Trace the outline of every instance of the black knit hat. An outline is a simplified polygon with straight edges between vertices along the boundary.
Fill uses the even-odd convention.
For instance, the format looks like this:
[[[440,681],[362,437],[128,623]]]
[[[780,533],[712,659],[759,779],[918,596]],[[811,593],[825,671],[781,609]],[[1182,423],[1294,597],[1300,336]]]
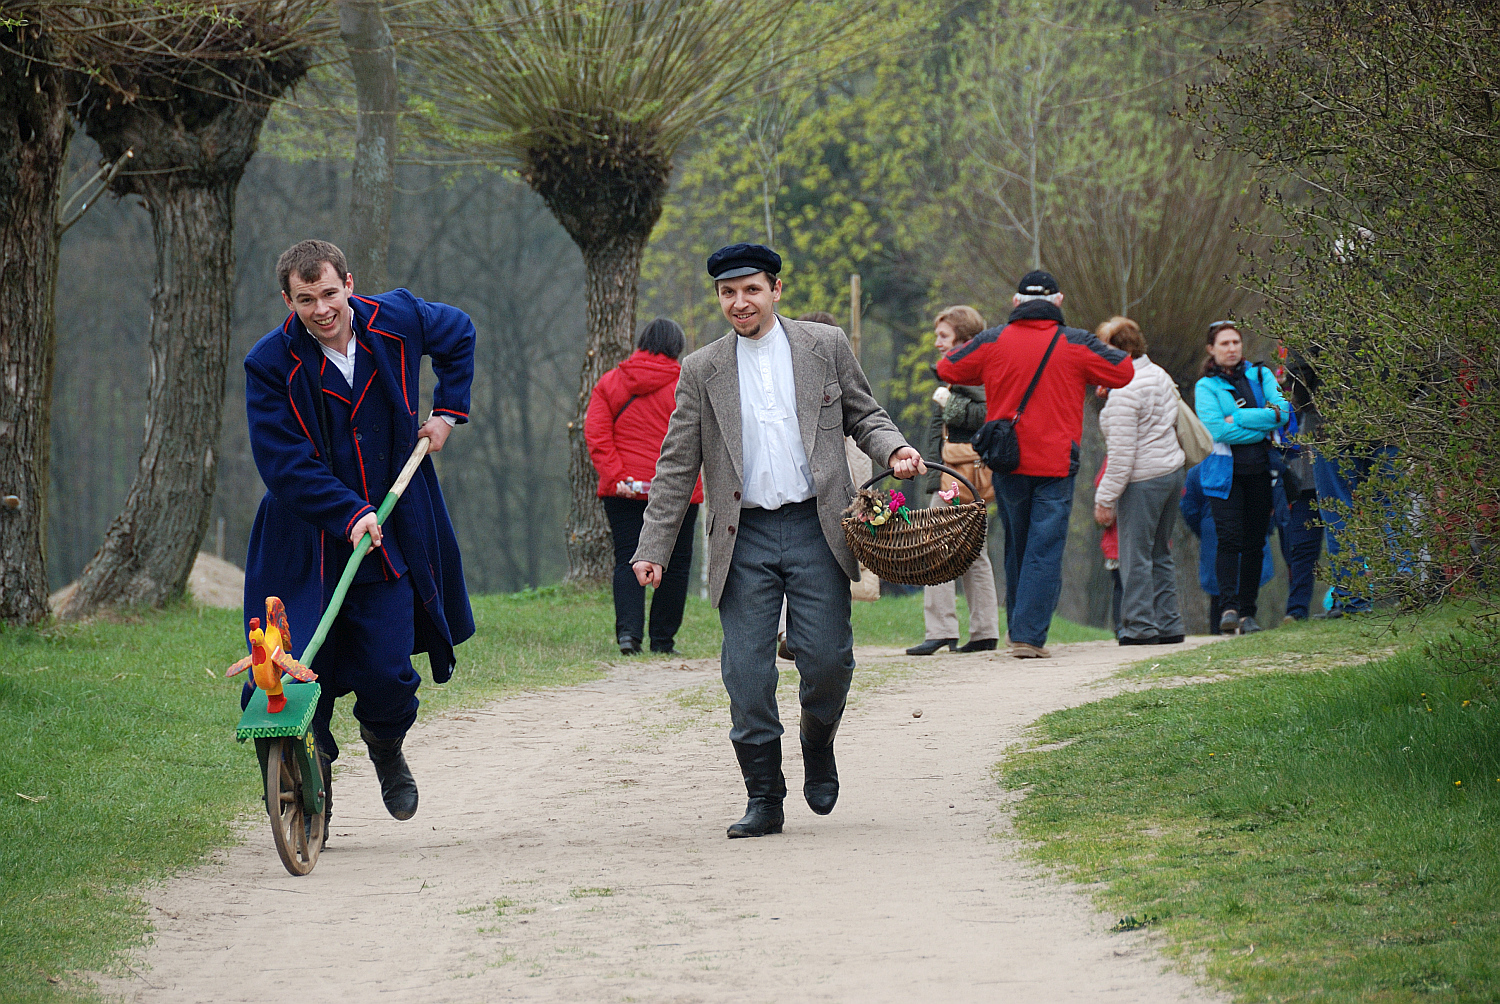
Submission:
[[[1031,295],[1050,296],[1059,293],[1059,287],[1055,278],[1048,272],[1041,270],[1033,270],[1022,277],[1017,288],[1017,293],[1021,295]]]
[[[782,269],[782,261],[779,255],[767,246],[756,244],[741,243],[724,247],[713,253],[707,260],[707,270],[712,280],[729,279],[764,271],[774,279]]]

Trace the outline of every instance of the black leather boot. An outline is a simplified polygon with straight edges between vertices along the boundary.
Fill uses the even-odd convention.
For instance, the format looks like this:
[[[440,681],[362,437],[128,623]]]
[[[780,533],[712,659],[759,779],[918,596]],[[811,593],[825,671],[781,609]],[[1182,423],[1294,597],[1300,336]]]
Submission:
[[[415,815],[418,805],[418,788],[402,753],[403,737],[387,740],[378,739],[361,724],[361,736],[366,743],[380,783],[383,801],[390,814],[398,820],[407,820]]]
[[[930,656],[946,646],[949,651],[957,651],[957,638],[941,638],[939,639],[928,639],[921,643],[906,650],[906,654],[917,656]]]
[[[762,745],[732,743],[739,762],[749,797],[746,813],[740,820],[728,827],[727,834],[729,838],[753,837],[782,832],[784,821],[783,804],[786,792],[786,786],[781,767],[782,759],[781,741],[779,737]]]
[[[830,725],[826,725],[804,711],[801,716],[800,735],[805,771],[804,795],[808,805],[816,814],[827,815],[834,809],[839,792],[839,784],[833,748],[834,740],[842,717]]]
[[[325,817],[324,822],[324,846],[326,846],[331,833],[331,827],[333,799],[332,790],[332,760],[322,755],[320,750],[318,757],[321,769],[324,798]]]

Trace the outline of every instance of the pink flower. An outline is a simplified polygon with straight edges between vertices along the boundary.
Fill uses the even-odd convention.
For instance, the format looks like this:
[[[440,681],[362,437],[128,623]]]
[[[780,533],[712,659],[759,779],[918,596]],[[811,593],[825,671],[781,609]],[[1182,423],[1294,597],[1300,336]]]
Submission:
[[[940,491],[937,494],[946,501],[953,502],[959,492],[959,488],[956,483],[948,489]]]
[[[899,509],[906,504],[906,498],[902,492],[893,490],[891,493],[891,509]]]

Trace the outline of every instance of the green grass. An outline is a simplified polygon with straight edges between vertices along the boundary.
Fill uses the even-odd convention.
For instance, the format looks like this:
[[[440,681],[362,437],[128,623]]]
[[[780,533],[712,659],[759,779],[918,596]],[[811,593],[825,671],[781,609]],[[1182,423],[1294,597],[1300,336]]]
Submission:
[[[1173,653],[1163,652],[1125,668],[1120,675],[1141,679],[1166,678],[1184,679],[1235,676],[1282,670],[1305,672],[1359,664],[1389,656],[1398,650],[1451,632],[1463,616],[1473,612],[1457,605],[1418,617],[1371,614],[1328,621],[1305,621],[1234,639],[1225,643]]]
[[[1500,995],[1500,735],[1500,702],[1491,680],[1452,674],[1431,661],[1419,641],[1453,617],[1424,622],[1416,634],[1379,635],[1380,622],[1345,621],[1279,630],[1144,664],[1133,672],[1177,676],[1230,671],[1231,680],[1135,693],[1047,715],[1033,729],[1036,743],[1065,745],[1019,753],[999,768],[1003,784],[1026,789],[1016,823],[1038,860],[1081,882],[1101,883],[1098,899],[1128,930],[1147,924],[1166,933],[1168,949],[1245,1001],[1495,1001]],[[1302,672],[1267,671],[1287,659]]]
[[[89,995],[70,981],[72,972],[110,969],[148,930],[147,916],[133,888],[189,866],[230,840],[232,820],[261,810],[253,751],[232,741],[240,682],[223,680],[222,669],[244,653],[238,613],[181,605],[169,610],[84,625],[32,630],[0,629],[0,988],[4,1004],[73,1000]],[[613,642],[613,609],[608,593],[551,588],[526,593],[473,599],[479,632],[459,649],[459,667],[450,685],[422,685],[422,717],[481,703],[515,690],[571,685],[600,677],[600,663],[621,658]],[[921,595],[854,604],[853,620],[859,644],[907,646],[922,638]],[[677,642],[684,658],[716,657],[721,638],[716,611],[693,597]],[[360,751],[346,699],[334,720],[339,737]],[[1104,633],[1058,621],[1056,640],[1104,637]]]

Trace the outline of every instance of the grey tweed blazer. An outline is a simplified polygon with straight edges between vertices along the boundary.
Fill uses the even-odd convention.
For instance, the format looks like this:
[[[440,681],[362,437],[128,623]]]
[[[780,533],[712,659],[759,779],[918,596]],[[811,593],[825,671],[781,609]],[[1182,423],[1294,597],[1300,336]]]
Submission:
[[[743,480],[742,433],[736,333],[732,332],[687,356],[682,362],[675,406],[654,475],[638,548],[632,560],[667,564],[701,467],[708,514],[710,598],[718,606],[734,549]],[[830,548],[850,580],[859,580],[859,567],[844,538],[840,516],[854,494],[844,443],[846,434],[871,458],[877,470],[887,467],[892,453],[908,444],[877,400],[841,328],[780,318],[789,342],[796,389],[796,409],[804,448],[813,477],[820,522]]]

